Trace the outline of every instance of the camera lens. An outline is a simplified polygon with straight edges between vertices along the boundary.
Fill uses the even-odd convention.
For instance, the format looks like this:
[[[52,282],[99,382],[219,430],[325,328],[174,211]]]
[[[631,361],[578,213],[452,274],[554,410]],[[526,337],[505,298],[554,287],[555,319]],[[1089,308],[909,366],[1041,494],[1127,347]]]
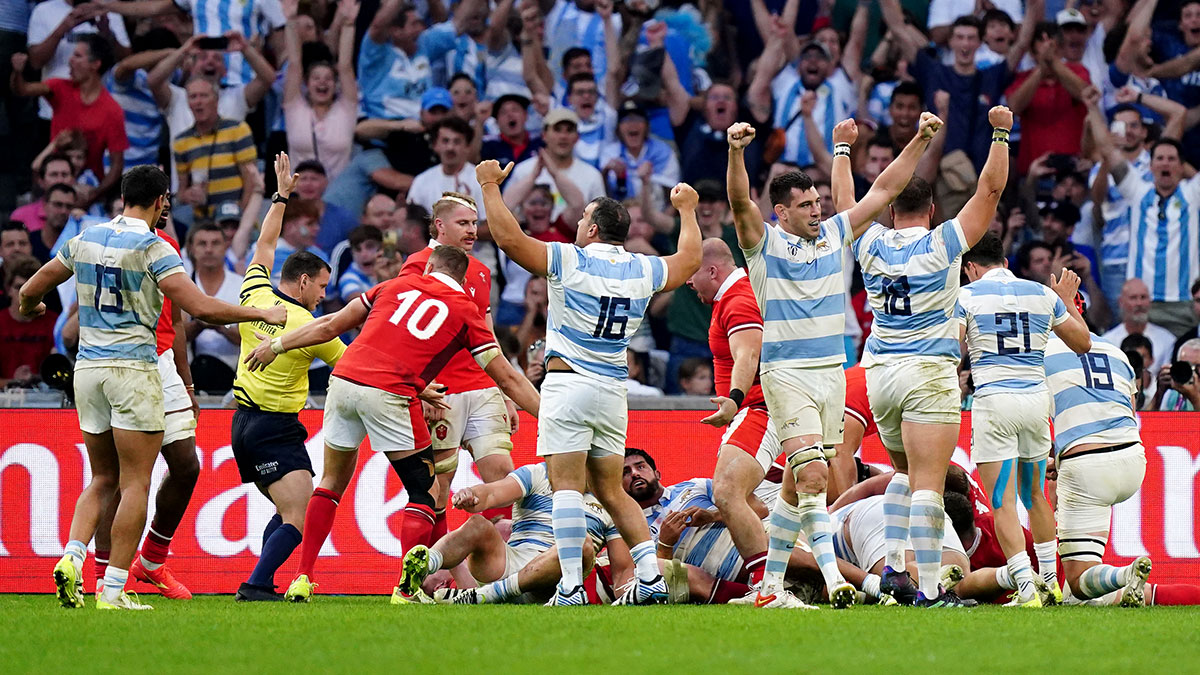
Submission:
[[[1191,382],[1193,375],[1193,367],[1191,363],[1184,361],[1174,361],[1170,368],[1170,373],[1172,380],[1181,385]]]

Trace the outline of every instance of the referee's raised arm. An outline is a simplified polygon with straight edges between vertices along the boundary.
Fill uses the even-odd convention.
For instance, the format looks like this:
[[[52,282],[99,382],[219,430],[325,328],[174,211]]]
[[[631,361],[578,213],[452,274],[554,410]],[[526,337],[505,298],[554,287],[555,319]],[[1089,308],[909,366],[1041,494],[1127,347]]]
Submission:
[[[739,247],[743,249],[754,249],[764,235],[763,218],[758,207],[751,198],[749,179],[744,160],[744,149],[754,140],[755,130],[749,123],[736,123],[727,129],[727,141],[729,145],[729,157],[727,173],[727,190],[736,230]]]
[[[272,200],[272,204],[263,222],[261,230],[250,265],[258,264],[264,266],[270,273],[274,261],[277,244],[281,231],[284,214],[288,200],[300,176],[292,172],[289,158],[286,152],[281,152],[276,156],[274,165],[277,178],[278,191]]]

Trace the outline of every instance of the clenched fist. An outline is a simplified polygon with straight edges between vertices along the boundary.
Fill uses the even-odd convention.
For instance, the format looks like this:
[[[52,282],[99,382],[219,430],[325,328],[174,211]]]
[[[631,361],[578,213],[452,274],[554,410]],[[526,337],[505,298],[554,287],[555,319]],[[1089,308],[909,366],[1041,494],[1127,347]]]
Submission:
[[[999,105],[990,109],[988,113],[989,123],[995,128],[1001,128],[1011,130],[1013,123],[1013,114],[1010,109],[1005,106]]]
[[[944,124],[942,120],[935,114],[928,112],[922,112],[920,119],[918,132],[924,140],[931,140],[940,130]]]
[[[672,205],[678,210],[694,210],[698,204],[698,194],[695,189],[685,183],[679,183],[671,190],[670,197]]]
[[[858,130],[855,120],[851,119],[847,119],[837,123],[833,129],[832,137],[835,144],[840,143],[854,144],[858,136]]]
[[[727,141],[731,148],[736,149],[743,149],[751,143],[756,133],[754,128],[749,123],[735,123],[727,129]]]

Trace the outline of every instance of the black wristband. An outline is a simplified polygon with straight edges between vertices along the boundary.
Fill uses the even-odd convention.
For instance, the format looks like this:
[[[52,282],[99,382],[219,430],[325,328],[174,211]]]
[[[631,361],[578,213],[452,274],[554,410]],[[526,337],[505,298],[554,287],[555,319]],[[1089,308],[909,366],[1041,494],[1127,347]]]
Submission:
[[[272,196],[272,203],[277,203],[286,205],[288,203],[289,197],[283,196],[277,192]]]
[[[745,393],[738,389],[731,389],[728,399],[729,398],[735,402],[736,406],[740,409],[744,401],[745,397]]]

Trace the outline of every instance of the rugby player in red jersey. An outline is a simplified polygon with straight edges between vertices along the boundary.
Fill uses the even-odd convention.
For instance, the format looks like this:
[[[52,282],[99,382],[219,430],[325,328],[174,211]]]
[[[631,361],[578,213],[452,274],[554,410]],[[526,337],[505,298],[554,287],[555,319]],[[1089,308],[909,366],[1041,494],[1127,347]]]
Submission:
[[[714,501],[741,556],[751,587],[762,582],[767,549],[767,540],[761,517],[750,507],[749,499],[782,449],[767,410],[758,377],[758,365],[762,342],[763,325],[758,304],[745,270],[737,267],[728,245],[718,237],[703,240],[701,267],[687,282],[703,303],[714,305],[709,334],[709,347],[713,354],[714,380],[717,396],[710,400],[720,408],[701,422],[719,428],[729,425],[722,439],[713,479]]]
[[[461,285],[469,264],[465,253],[453,246],[440,246],[430,255],[424,276],[407,275],[379,284],[335,314],[321,318],[273,340],[265,340],[245,359],[252,369],[269,364],[277,354],[325,341],[361,325],[361,333],[338,363],[331,378],[324,414],[325,463],[320,487],[315,490],[306,515],[299,574],[285,595],[291,600],[306,601],[312,594],[311,578],[316,557],[330,531],[337,503],[355,473],[358,447],[367,435],[374,450],[385,453],[407,490],[409,502],[400,528],[404,554],[418,544],[429,545],[433,526],[434,454],[418,397],[441,404],[441,392],[426,391],[434,377],[459,350],[467,350],[491,378],[524,409],[537,416],[540,400],[532,385],[503,358],[491,332]],[[402,593],[398,584],[391,599],[394,605],[427,600],[422,592]]]
[[[174,327],[182,322],[181,311],[164,295],[162,309],[156,328],[156,349],[158,356],[158,367],[164,391],[165,426],[161,451],[168,470],[159,487],[155,501],[155,514],[140,551],[129,571],[134,580],[153,585],[166,598],[187,600],[192,598],[190,591],[176,579],[165,563],[174,533],[185,513],[199,475],[199,464],[195,449],[195,431],[199,410],[194,394],[187,354],[186,336]],[[111,525],[120,497],[119,491],[102,515],[95,537],[94,569],[97,595],[107,568],[111,538]],[[155,232],[179,254],[181,246],[161,228]]]
[[[502,393],[468,353],[461,351],[452,356],[435,380],[445,386],[446,409],[423,405],[431,433],[438,484],[433,542],[446,533],[446,508],[450,485],[458,464],[458,449],[463,446],[471,453],[483,482],[494,482],[502,479],[513,471],[511,434],[516,432],[518,420],[515,406]],[[453,246],[467,252],[468,266],[463,286],[490,330],[494,330],[490,308],[491,274],[488,267],[470,255],[477,236],[477,206],[471,197],[455,192],[444,192],[441,199],[433,205],[431,234],[433,238],[428,247],[409,256],[401,269],[400,275],[423,275],[431,252],[439,245]],[[483,517],[490,520],[512,516],[510,508],[485,510]]]

